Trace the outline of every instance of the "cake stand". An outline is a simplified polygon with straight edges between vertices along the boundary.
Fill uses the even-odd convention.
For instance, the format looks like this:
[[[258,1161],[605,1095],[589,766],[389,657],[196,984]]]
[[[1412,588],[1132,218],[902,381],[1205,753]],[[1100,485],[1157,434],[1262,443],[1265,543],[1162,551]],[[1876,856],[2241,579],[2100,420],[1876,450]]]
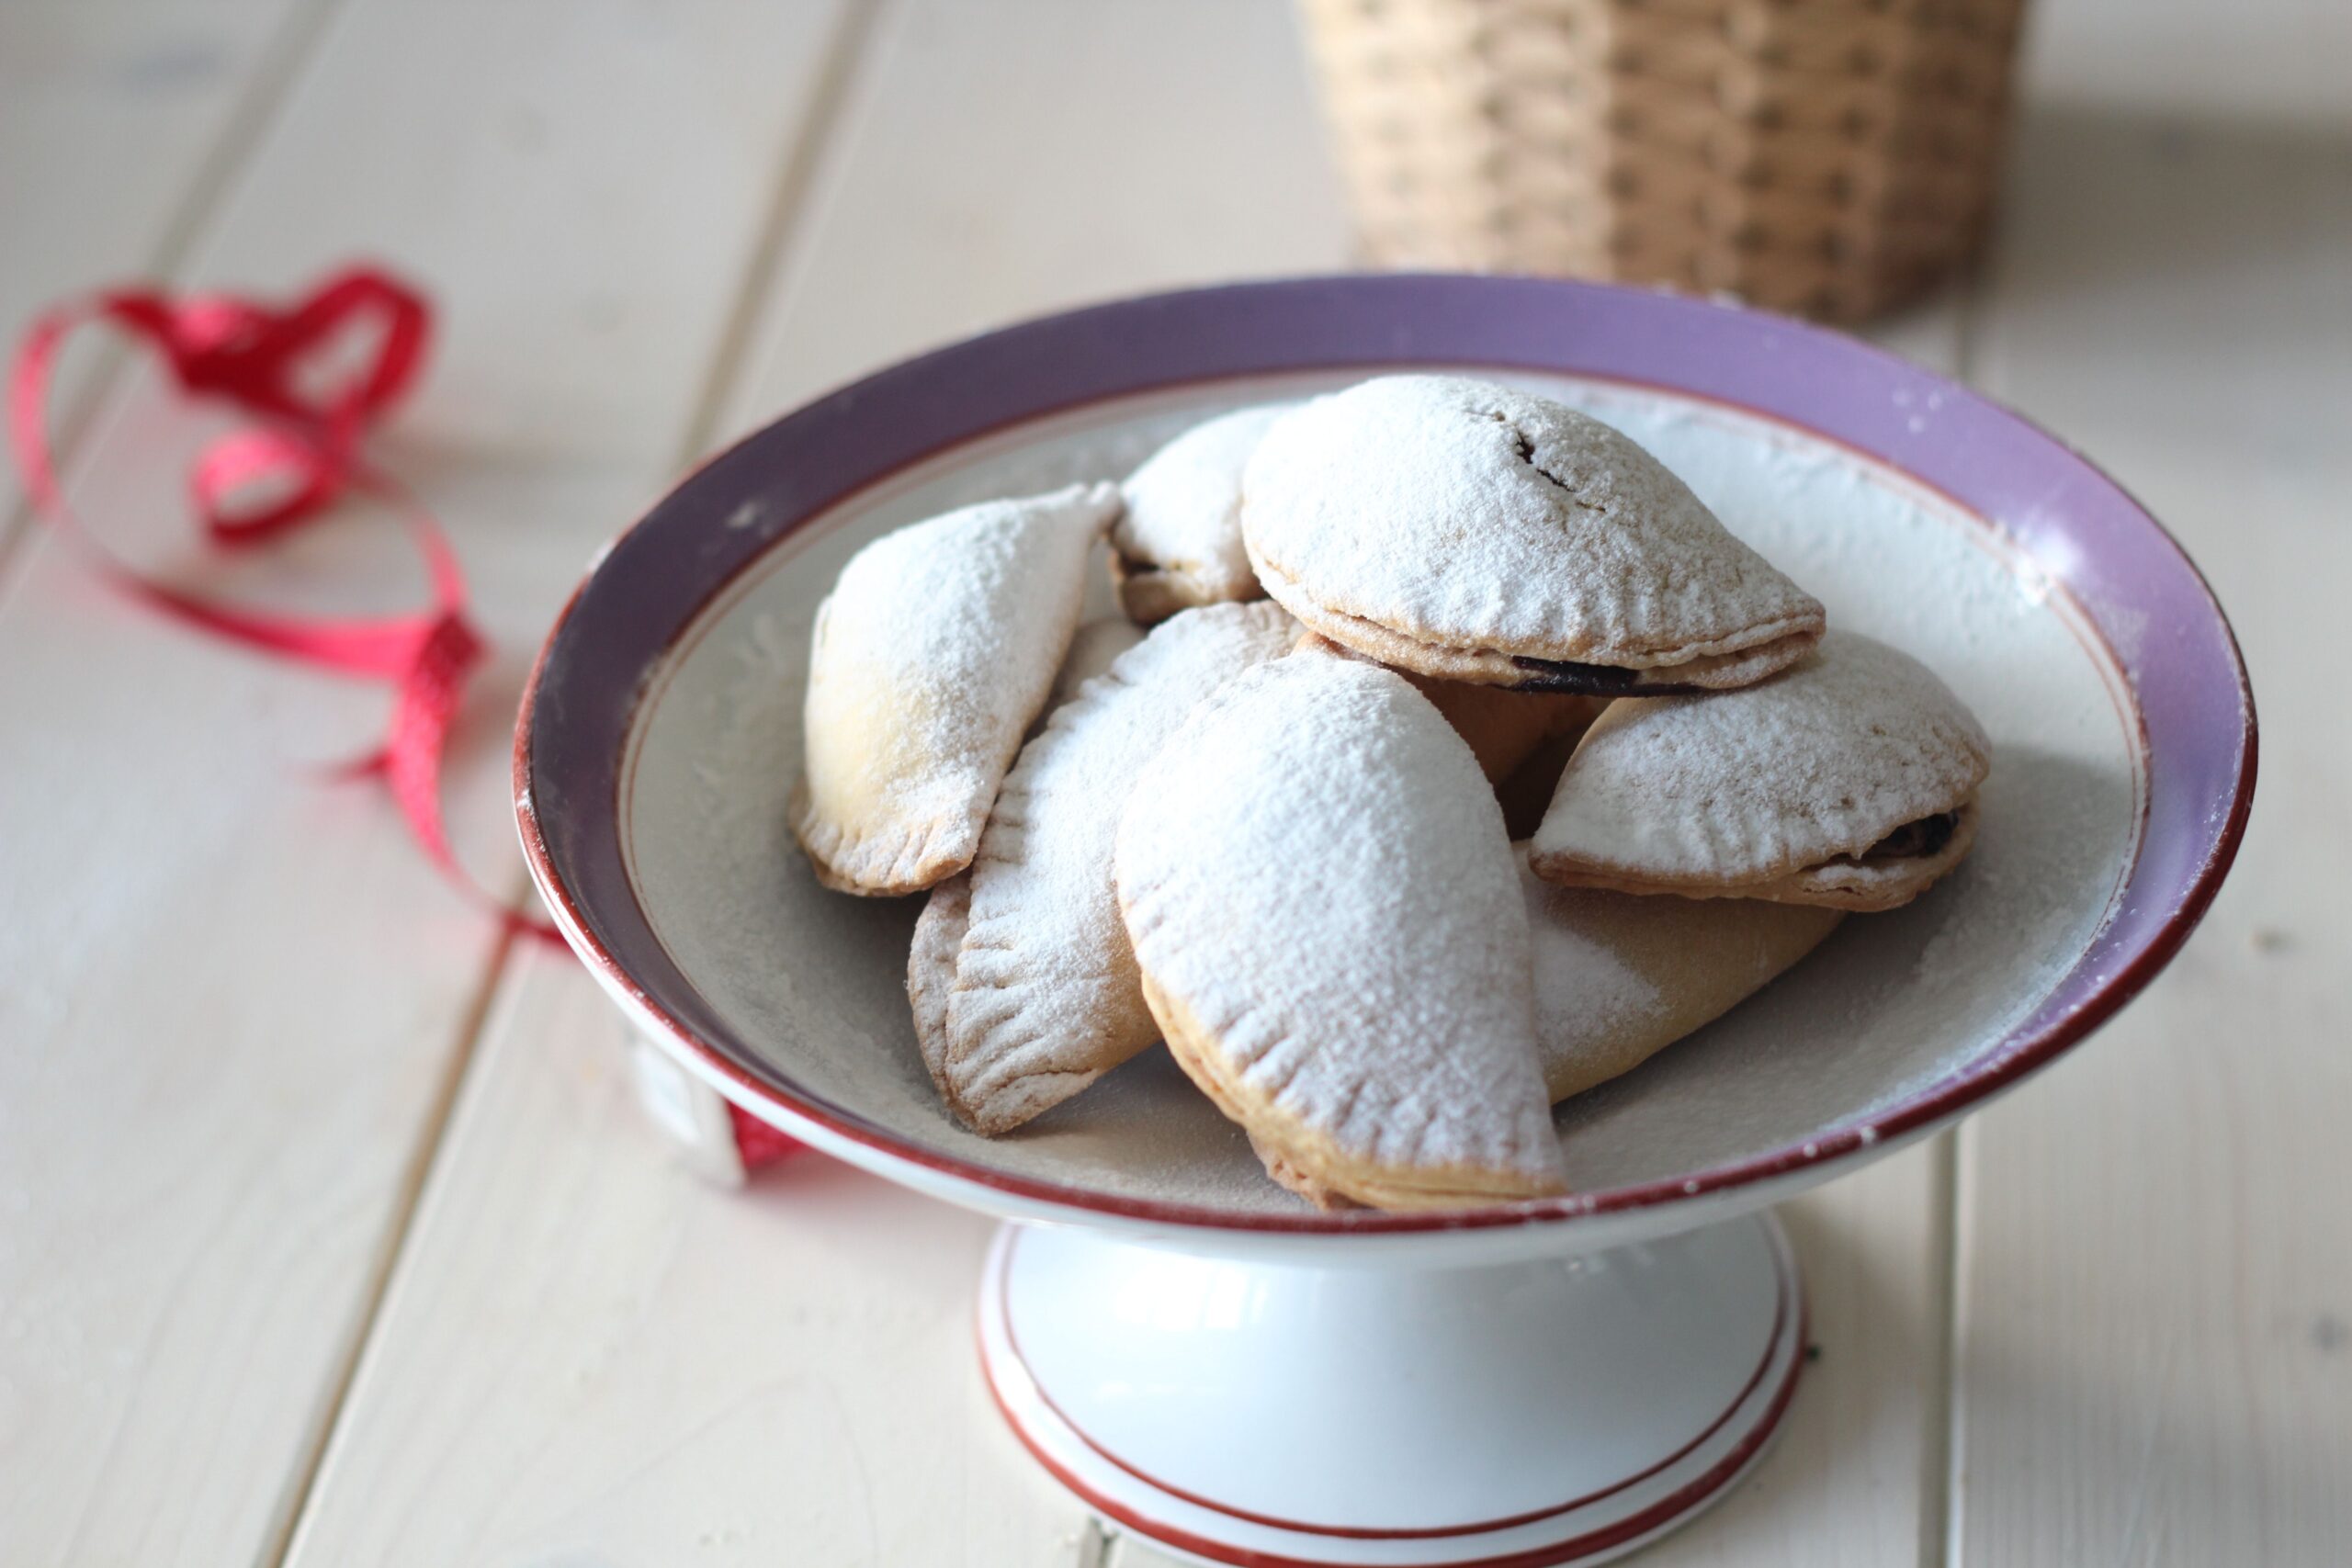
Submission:
[[[515,808],[532,874],[567,937],[606,990],[676,1071],[821,1151],[1004,1222],[978,1286],[978,1351],[1002,1416],[1040,1463],[1100,1512],[1182,1554],[1234,1564],[1540,1564],[1605,1560],[1688,1520],[1758,1461],[1790,1404],[1804,1358],[1799,1271],[1769,1206],[1943,1128],[2079,1042],[2144,987],[2184,942],[2225,875],[2252,802],[2254,705],[2228,624],[2189,560],[2132,499],[2059,441],[1951,382],[1845,337],[1763,315],[1656,293],[1534,279],[1383,276],[1257,283],[1135,299],[1018,325],[894,367],[805,406],[708,462],[601,557],[542,650],[517,728]],[[1826,601],[1833,621],[1903,645],[1935,667],[1984,719],[1997,749],[1977,852],[1959,874],[1903,912],[1850,920],[1807,962],[1717,1024],[1555,1112],[1572,1197],[1448,1214],[1315,1213],[1265,1182],[1241,1137],[1154,1051],[1008,1139],[980,1140],[941,1111],[916,1054],[901,987],[916,900],[855,901],[818,890],[784,830],[810,616],[847,555],[883,530],[963,502],[1119,474],[1188,422],[1243,402],[1300,397],[1399,367],[1458,369],[1533,385],[1619,423],[1676,468],[1731,526]]]

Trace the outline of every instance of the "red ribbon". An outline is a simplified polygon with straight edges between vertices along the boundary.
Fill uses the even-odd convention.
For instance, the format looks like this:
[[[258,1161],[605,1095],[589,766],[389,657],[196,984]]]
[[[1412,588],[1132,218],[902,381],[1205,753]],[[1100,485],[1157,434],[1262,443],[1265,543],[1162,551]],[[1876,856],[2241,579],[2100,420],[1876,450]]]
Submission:
[[[726,1107],[740,1161],[747,1175],[778,1163],[805,1146],[785,1133],[729,1100]]]
[[[413,386],[433,326],[423,295],[383,271],[357,266],[333,276],[285,310],[227,295],[176,299],[157,289],[119,288],[65,303],[38,317],[20,345],[10,379],[10,432],[35,512],[62,534],[97,575],[132,600],[194,628],[305,665],[390,684],[395,695],[382,745],[341,773],[381,775],[418,844],[452,884],[514,930],[562,945],[555,928],[513,912],[466,875],[447,842],[440,790],[447,738],[468,682],[490,649],[467,617],[467,585],[454,551],[435,518],[404,487],[364,460],[361,444]],[[228,550],[250,547],[294,533],[356,491],[389,503],[414,542],[430,582],[430,605],[413,614],[379,618],[307,617],[267,614],[198,597],[131,570],[103,547],[67,505],[55,470],[46,413],[55,361],[72,331],[94,321],[111,323],[164,359],[188,399],[229,404],[249,423],[207,446],[189,472],[192,503],[210,542]],[[730,1104],[730,1128],[746,1171],[775,1163],[801,1145]],[[331,376],[335,361],[352,362],[354,348],[365,350],[355,369]]]
[[[468,897],[517,931],[559,941],[553,928],[514,912],[471,880],[458,863],[447,839],[440,784],[449,731],[468,682],[489,650],[467,617],[467,587],[456,555],[434,516],[405,489],[363,458],[361,444],[413,386],[432,327],[431,309],[420,293],[382,271],[357,266],[334,276],[286,310],[227,295],[176,299],[153,288],[114,289],[59,305],[36,319],[18,349],[10,381],[10,428],[16,457],[38,513],[69,540],[96,573],[130,598],[189,626],[311,667],[390,684],[395,695],[383,744],[345,773],[380,774],[425,855]],[[62,343],[77,326],[107,321],[164,359],[189,400],[228,404],[249,423],[207,446],[189,472],[192,503],[212,544],[232,550],[285,536],[321,516],[349,491],[366,492],[390,503],[417,547],[431,586],[431,604],[415,613],[376,619],[284,616],[204,599],[133,570],[104,548],[69,509],[56,475],[47,423],[50,385]],[[356,367],[334,373],[337,358]]]

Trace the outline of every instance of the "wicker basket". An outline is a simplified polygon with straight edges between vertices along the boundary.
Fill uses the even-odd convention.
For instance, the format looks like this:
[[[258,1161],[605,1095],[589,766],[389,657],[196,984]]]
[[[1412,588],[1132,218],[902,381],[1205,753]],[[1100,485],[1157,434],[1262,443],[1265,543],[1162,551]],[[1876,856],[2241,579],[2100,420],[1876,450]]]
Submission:
[[[1875,313],[1921,291],[1971,253],[1984,231],[2000,156],[2020,0],[1302,0],[1311,46],[1364,242],[1378,265],[1562,273],[1733,293],[1767,307],[1847,321]]]

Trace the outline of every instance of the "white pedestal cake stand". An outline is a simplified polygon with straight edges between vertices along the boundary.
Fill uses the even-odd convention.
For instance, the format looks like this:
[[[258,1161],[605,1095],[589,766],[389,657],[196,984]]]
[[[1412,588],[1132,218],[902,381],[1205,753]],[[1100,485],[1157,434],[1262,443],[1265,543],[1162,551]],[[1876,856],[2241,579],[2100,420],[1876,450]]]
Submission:
[[[1805,1358],[1805,1314],[1798,1265],[1778,1220],[1761,1211],[1589,1251],[1585,1226],[1361,1238],[1193,1235],[1022,1218],[1001,1225],[978,1285],[978,1345],[990,1393],[1012,1432],[1047,1471],[1104,1516],[1180,1553],[1247,1567],[1594,1563],[1639,1549],[1721,1499],[1767,1452],[1795,1392]],[[651,1120],[707,1175],[739,1180],[722,1096],[650,1032],[637,1043],[634,1078]],[[989,1211],[1035,1212],[922,1168],[888,1162],[892,1178]],[[876,1165],[872,1152],[805,1124],[790,1129],[859,1164]],[[1680,1223],[1671,1205],[1638,1225]]]
[[[1722,1498],[1766,1453],[1791,1403],[1804,1362],[1805,1314],[1798,1265],[1779,1222],[1763,1209],[1706,1223],[1723,1201],[1691,1200],[1575,1224],[1342,1237],[1170,1228],[1051,1210],[841,1139],[823,1127],[786,1120],[787,1129],[829,1151],[947,1200],[1004,1215],[978,1285],[978,1344],[989,1392],[1013,1433],[1048,1472],[1102,1515],[1182,1554],[1252,1568],[1306,1565],[1511,1565],[1604,1562],[1657,1539]],[[633,1078],[650,1118],[705,1175],[741,1180],[725,1102],[700,1063],[649,1031],[636,1042]]]
[[[1716,1500],[1770,1441],[1804,1362],[1798,1274],[1769,1206],[1943,1128],[2078,1042],[2169,962],[2225,875],[2251,805],[2253,704],[2227,624],[2193,567],[2132,499],[2060,443],[1960,387],[1831,333],[1684,299],[1535,279],[1360,276],[1250,285],[1136,299],[1029,322],[890,368],[797,411],[703,466],[600,558],[543,649],[517,725],[515,809],[533,877],[582,960],[650,1041],[639,1076],[664,1120],[722,1177],[741,1175],[720,1096],[827,1154],[1006,1222],[980,1284],[980,1353],[1004,1416],[1040,1461],[1101,1511],[1175,1551],[1246,1568],[1594,1562],[1635,1548]],[[955,505],[1114,475],[1205,414],[1410,367],[1511,377],[1594,411],[1645,444],[1851,626],[1920,654],[1983,718],[1997,751],[1972,862],[1908,910],[1850,922],[1796,970],[1694,1039],[1558,1112],[1574,1198],[1455,1215],[1313,1214],[1272,1188],[1235,1130],[1161,1057],[1131,1063],[1012,1139],[980,1140],[944,1113],[910,1039],[904,981],[912,908],[826,894],[800,864],[785,829],[810,629],[831,581],[862,541]]]
[[[1008,1225],[999,1233],[980,1284],[980,1353],[992,1393],[1016,1435],[1051,1472],[1106,1516],[1174,1548],[1223,1562],[1386,1564],[1600,1562],[1637,1548],[1704,1509],[1758,1461],[1778,1427],[1804,1363],[1804,1312],[1795,1265],[1777,1221],[1761,1214],[1604,1253],[1474,1268],[1391,1270],[1193,1257],[1065,1229]]]

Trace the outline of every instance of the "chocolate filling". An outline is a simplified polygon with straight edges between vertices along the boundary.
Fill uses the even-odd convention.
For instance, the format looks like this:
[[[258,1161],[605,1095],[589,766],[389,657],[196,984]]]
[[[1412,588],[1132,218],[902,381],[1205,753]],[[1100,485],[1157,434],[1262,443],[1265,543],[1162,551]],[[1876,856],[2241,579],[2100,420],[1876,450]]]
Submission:
[[[1958,828],[1958,812],[1945,812],[1905,823],[1871,846],[1861,857],[1838,857],[1851,861],[1928,858],[1941,852],[1951,841]]]
[[[1513,683],[1512,689],[1532,692],[1566,693],[1601,696],[1622,695],[1638,690],[1642,695],[1663,695],[1696,693],[1703,689],[1694,684],[1667,681],[1641,682],[1642,671],[1626,668],[1550,660],[1514,655],[1511,661],[1515,668],[1529,672],[1528,677]]]

